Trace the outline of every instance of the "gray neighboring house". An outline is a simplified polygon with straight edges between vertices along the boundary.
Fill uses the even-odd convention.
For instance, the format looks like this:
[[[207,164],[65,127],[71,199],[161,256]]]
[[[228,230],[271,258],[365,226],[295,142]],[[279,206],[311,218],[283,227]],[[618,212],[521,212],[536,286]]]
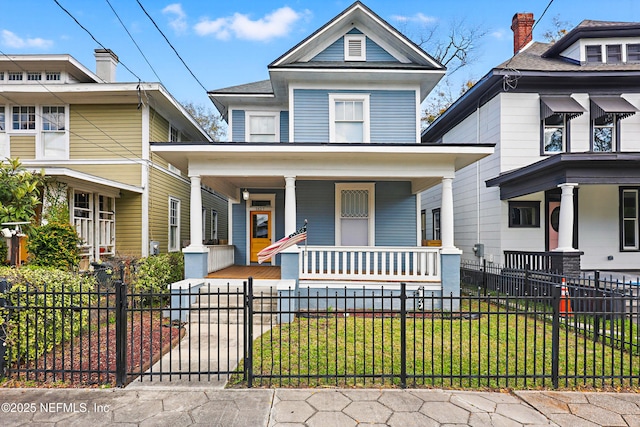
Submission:
[[[457,172],[453,182],[455,221],[455,246],[463,250],[462,260],[484,260],[502,265],[529,262],[553,267],[566,273],[580,269],[626,270],[637,269],[640,264],[640,117],[637,113],[640,107],[640,23],[612,22],[586,20],[553,44],[531,41],[532,13],[518,13],[513,16],[514,56],[493,69],[422,133],[422,143],[430,145],[466,141],[497,144],[493,154]],[[432,188],[422,193],[423,239],[439,239],[439,188]]]

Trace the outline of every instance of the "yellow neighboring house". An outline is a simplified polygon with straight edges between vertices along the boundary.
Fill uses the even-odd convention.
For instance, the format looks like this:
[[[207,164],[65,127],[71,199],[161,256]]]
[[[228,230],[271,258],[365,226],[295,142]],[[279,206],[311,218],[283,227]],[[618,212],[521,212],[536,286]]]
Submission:
[[[189,243],[191,185],[186,170],[178,169],[150,151],[150,142],[171,142],[184,141],[210,143],[212,139],[160,83],[119,83],[115,81],[118,58],[111,50],[97,49],[95,74],[69,55],[6,55],[0,57],[0,157],[19,158],[25,167],[45,171],[46,175],[55,179],[58,184],[48,189],[44,206],[49,197],[64,197],[69,203],[71,221],[82,240],[83,259],[93,261],[116,255],[146,256],[155,252],[179,251]],[[203,185],[201,189],[204,244],[212,244],[227,241],[227,200]]]

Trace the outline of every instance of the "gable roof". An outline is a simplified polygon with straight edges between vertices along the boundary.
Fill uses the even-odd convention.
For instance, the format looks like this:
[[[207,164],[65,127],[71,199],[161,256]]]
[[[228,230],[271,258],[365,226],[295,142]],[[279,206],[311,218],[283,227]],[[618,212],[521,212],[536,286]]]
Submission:
[[[363,32],[379,45],[405,64],[419,64],[434,69],[445,70],[444,66],[366,6],[361,1],[357,1],[270,64],[269,69],[281,67],[308,61],[337,39],[357,26],[359,30],[369,30]]]

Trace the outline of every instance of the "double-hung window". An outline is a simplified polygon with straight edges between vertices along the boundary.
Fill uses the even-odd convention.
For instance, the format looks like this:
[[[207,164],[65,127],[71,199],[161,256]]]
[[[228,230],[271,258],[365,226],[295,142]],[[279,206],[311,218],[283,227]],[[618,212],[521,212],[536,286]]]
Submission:
[[[626,61],[629,62],[640,62],[640,44],[629,44],[627,45],[626,46],[627,56]]]
[[[585,112],[585,108],[572,97],[567,95],[556,95],[548,96],[542,95],[540,99],[542,131],[542,143],[541,154],[548,155],[570,151],[569,134],[569,124],[572,119],[579,116]]]
[[[369,94],[329,94],[329,101],[330,142],[345,143],[356,143],[369,142]]]
[[[620,249],[623,251],[632,251],[640,249],[639,238],[639,189],[635,188],[621,188],[620,193]]]
[[[279,138],[279,113],[275,112],[246,112],[246,119],[247,123],[245,137],[247,142],[278,142]]]
[[[180,245],[179,241],[180,237],[180,200],[171,196],[169,199],[169,224],[168,247],[168,251],[177,251],[180,249]]]
[[[607,60],[606,62],[610,64],[621,63],[622,61],[622,45],[618,44],[616,45],[606,45],[606,50]]]
[[[93,201],[93,194],[88,192],[76,191],[74,194],[73,217],[73,223],[80,240],[80,255],[82,256],[91,257],[94,249],[94,224]]]
[[[169,141],[172,142],[180,142],[180,131],[175,127],[171,125],[169,129]]]
[[[616,151],[616,124],[617,122],[615,114],[606,114],[593,120],[593,133],[592,150],[595,152],[611,152]]]
[[[42,106],[42,132],[41,151],[40,155],[44,158],[49,159],[64,159],[68,158],[68,139],[66,131],[66,115],[64,106]]]
[[[441,240],[441,212],[440,208],[437,208],[432,210],[432,235],[434,240]]]
[[[98,195],[98,240],[99,254],[100,256],[111,255],[115,255],[115,198],[103,195]]]

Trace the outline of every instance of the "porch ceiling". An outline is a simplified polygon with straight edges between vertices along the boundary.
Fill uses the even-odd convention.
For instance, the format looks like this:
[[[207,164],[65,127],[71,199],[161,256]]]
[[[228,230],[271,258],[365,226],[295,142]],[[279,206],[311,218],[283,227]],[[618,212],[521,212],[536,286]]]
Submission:
[[[488,187],[499,186],[501,199],[505,200],[555,188],[560,184],[567,183],[575,183],[581,185],[600,184],[623,185],[640,185],[640,153],[566,153],[555,155],[533,164],[501,175],[485,182]]]
[[[299,180],[332,180],[339,179],[412,181],[414,193],[420,192],[440,182],[443,177],[453,177],[456,171],[492,153],[493,144],[439,144],[435,145],[417,144],[273,144],[225,143],[205,144],[152,144],[152,151],[191,175],[200,175],[204,183],[231,198],[237,198],[239,188],[284,188],[284,176],[294,176]]]

